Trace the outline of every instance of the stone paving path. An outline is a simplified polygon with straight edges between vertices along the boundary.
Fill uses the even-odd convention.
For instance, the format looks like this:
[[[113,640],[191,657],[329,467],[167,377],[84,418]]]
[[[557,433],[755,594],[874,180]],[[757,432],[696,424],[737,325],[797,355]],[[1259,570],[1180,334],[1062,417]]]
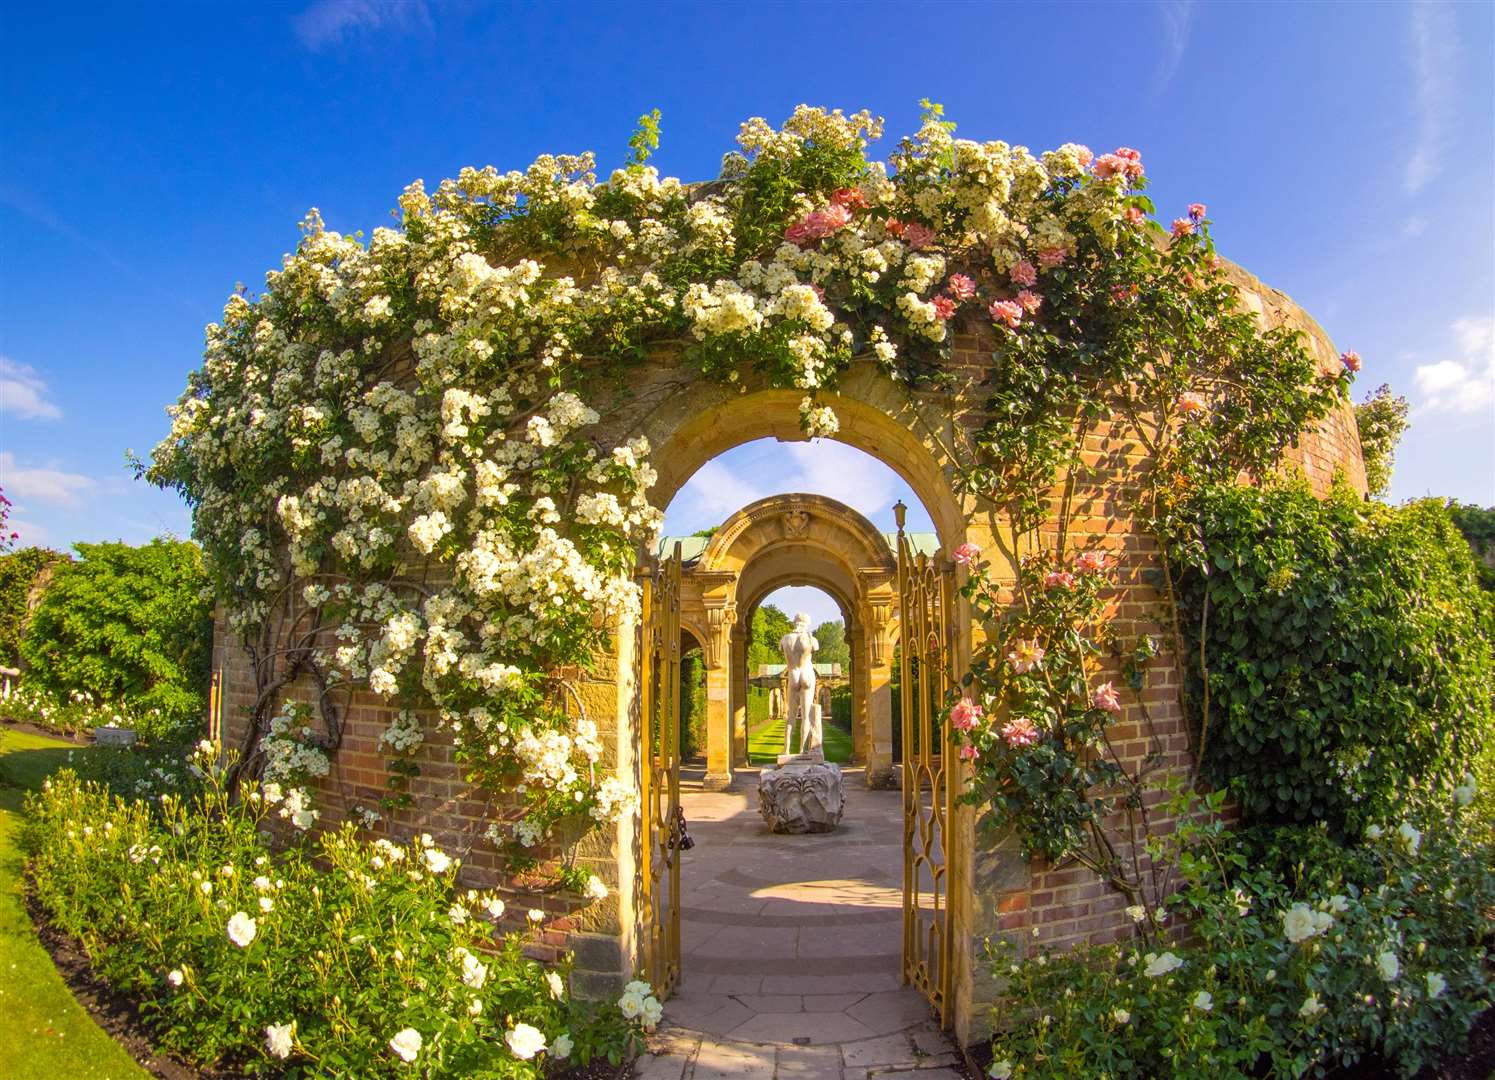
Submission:
[[[756,810],[756,771],[740,770],[731,791],[706,792],[684,775],[682,801],[696,847],[685,854],[682,871],[682,985],[666,1006],[665,1021],[636,1066],[638,1080],[722,1080],[731,1076],[789,1080],[953,1080],[961,1074],[955,1049],[938,1027],[922,994],[900,985],[901,911],[901,799],[897,791],[866,791],[861,769],[846,769],[846,810],[837,832],[818,836],[775,836],[766,830]]]

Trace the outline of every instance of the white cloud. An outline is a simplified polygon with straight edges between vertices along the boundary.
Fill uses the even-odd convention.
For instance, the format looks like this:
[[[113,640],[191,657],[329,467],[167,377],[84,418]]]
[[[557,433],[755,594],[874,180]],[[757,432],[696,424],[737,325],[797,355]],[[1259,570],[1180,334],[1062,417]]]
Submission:
[[[1417,366],[1414,375],[1415,386],[1424,399],[1420,410],[1460,413],[1488,413],[1495,408],[1495,316],[1460,318],[1451,327],[1460,355],[1460,359],[1447,359]]]
[[[1421,236],[1426,230],[1428,222],[1425,218],[1418,216],[1413,216],[1406,219],[1403,223],[1402,231],[1405,236],[1413,238]]]
[[[782,489],[826,496],[838,500],[871,517],[890,506],[897,496],[900,485],[898,477],[887,465],[865,453],[847,445],[829,441],[785,443],[784,449],[797,468],[791,486]]]
[[[1162,18],[1164,33],[1164,50],[1160,64],[1154,75],[1154,90],[1160,90],[1173,78],[1186,52],[1191,32],[1194,10],[1193,0],[1162,0],[1157,7]]]
[[[17,533],[18,537],[15,543],[15,547],[49,546],[50,532],[41,526],[25,520],[12,519],[7,523],[9,531]]]
[[[359,33],[387,29],[403,33],[415,26],[430,26],[430,15],[424,0],[318,0],[291,19],[294,32],[303,46],[313,51],[319,51],[329,46],[337,46]]]
[[[1414,93],[1417,110],[1417,125],[1411,154],[1405,166],[1404,184],[1408,194],[1415,194],[1440,172],[1449,140],[1447,120],[1453,105],[1453,75],[1458,61],[1457,30],[1452,9],[1446,4],[1426,0],[1413,6],[1410,15]]]
[[[22,468],[17,466],[14,455],[7,451],[0,451],[0,486],[15,503],[35,501],[65,506],[76,506],[80,496],[95,489],[97,485],[94,480],[84,475],[51,468]]]
[[[46,399],[47,389],[46,383],[35,369],[0,354],[0,417],[13,416],[23,419],[59,419],[62,414],[58,407]]]

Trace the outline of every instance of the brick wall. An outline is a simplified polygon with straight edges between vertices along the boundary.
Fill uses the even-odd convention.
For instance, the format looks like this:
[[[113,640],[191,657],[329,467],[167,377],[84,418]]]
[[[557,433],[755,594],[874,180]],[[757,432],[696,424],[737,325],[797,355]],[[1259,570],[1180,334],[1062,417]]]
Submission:
[[[630,820],[588,837],[577,853],[613,890],[609,900],[580,909],[507,878],[483,832],[504,806],[465,784],[440,733],[432,731],[414,759],[422,771],[410,784],[414,807],[388,814],[377,831],[400,839],[426,832],[463,860],[462,881],[503,890],[516,921],[532,906],[551,913],[538,952],[575,951],[577,991],[602,995],[630,977],[639,962],[638,822]],[[950,868],[958,944],[956,1032],[965,1041],[981,1037],[1000,988],[985,972],[980,953],[987,937],[1002,932],[1045,945],[1114,941],[1130,932],[1123,899],[1083,870],[1025,863],[1012,837],[993,848],[976,849],[976,813],[967,806],[959,815],[962,850]],[[925,502],[947,547],[968,540],[995,553],[993,511],[955,492],[951,465],[935,440],[917,432],[980,423],[980,380],[991,346],[977,336],[957,339],[955,362],[965,388],[914,402],[869,366],[848,372],[833,402],[842,421],[840,439],[876,455],[900,472]],[[798,438],[798,392],[707,383],[673,363],[657,361],[630,373],[629,391],[606,409],[598,440],[612,446],[639,431],[651,438],[661,478],[654,497],[663,504],[705,460],[752,437]],[[1136,529],[1126,501],[1139,451],[1125,444],[1116,425],[1101,423],[1085,437],[1083,470],[1076,478],[1071,543],[1093,540],[1121,557],[1116,586],[1109,599],[1118,640],[1165,634],[1159,597],[1148,580],[1157,558],[1154,542]],[[369,694],[352,695],[344,737],[318,799],[324,828],[346,817],[355,805],[375,806],[386,788],[385,759],[376,744],[393,711]],[[607,748],[605,766],[636,784],[634,628],[628,626],[591,674],[571,673],[581,706],[597,722]],[[1129,702],[1112,731],[1123,756],[1138,761],[1155,745],[1162,750],[1161,770],[1184,770],[1190,766],[1187,732],[1177,701],[1178,673],[1166,653],[1153,662],[1143,708]],[[1365,481],[1353,411],[1346,403],[1287,456],[1321,492],[1339,471],[1363,491]],[[1323,371],[1336,371],[1338,354],[1320,328],[1286,296],[1232,267],[1245,304],[1266,324],[1300,328]],[[214,662],[222,672],[227,741],[238,744],[254,695],[253,672],[219,619]],[[290,696],[311,701],[308,686]]]

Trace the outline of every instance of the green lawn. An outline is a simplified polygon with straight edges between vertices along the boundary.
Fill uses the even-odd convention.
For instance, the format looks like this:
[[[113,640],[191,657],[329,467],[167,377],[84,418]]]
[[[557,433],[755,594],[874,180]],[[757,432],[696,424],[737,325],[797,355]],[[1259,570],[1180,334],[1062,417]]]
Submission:
[[[783,749],[785,721],[781,719],[776,721],[765,721],[755,728],[750,728],[748,743],[749,764],[773,764]],[[851,760],[852,742],[850,732],[826,720],[822,725],[826,760],[843,764]],[[798,733],[793,738],[792,751],[798,751]]]
[[[0,1016],[5,1017],[12,1041],[3,1074],[16,1080],[110,1080],[147,1077],[126,1052],[98,1027],[74,999],[39,942],[22,901],[22,858],[17,846],[24,790],[37,789],[45,777],[66,762],[72,743],[0,727],[0,974]]]

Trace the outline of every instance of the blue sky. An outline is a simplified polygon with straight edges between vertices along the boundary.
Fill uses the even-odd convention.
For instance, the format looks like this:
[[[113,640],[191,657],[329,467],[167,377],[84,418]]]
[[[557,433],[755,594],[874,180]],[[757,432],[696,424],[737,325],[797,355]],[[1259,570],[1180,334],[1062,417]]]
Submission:
[[[915,127],[920,97],[942,101],[964,135],[1048,147],[1074,139],[1099,150],[1139,147],[1167,216],[1195,199],[1208,203],[1221,250],[1294,298],[1367,363],[1355,397],[1386,381],[1414,402],[1413,426],[1400,451],[1392,498],[1436,494],[1495,504],[1495,6],[1426,4],[789,5],[547,5],[304,0],[265,5],[90,5],[9,5],[0,24],[0,484],[14,500],[22,540],[57,545],[190,529],[181,504],[130,479],[124,451],[147,452],[167,427],[163,412],[200,356],[201,334],[237,281],[254,286],[296,239],[295,222],[313,205],[340,231],[379,226],[410,178],[434,182],[468,164],[521,167],[540,152],[596,149],[605,168],[617,163],[638,114],[657,106],[665,114],[660,169],[688,179],[711,178],[743,118],[783,119],[799,101],[886,115],[890,139]],[[724,492],[761,493],[769,474],[845,498],[881,522],[904,488],[855,452],[768,444],[732,450],[671,506],[669,528],[685,532],[725,517]]]

